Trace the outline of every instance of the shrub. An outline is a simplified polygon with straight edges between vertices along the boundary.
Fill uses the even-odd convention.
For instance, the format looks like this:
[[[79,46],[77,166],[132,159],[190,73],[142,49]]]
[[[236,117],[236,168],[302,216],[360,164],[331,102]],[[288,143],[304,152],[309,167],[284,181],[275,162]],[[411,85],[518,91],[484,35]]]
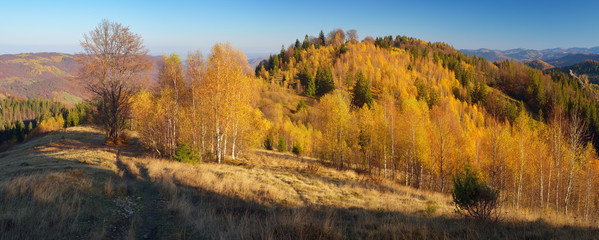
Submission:
[[[296,112],[298,112],[303,109],[306,109],[307,108],[305,103],[304,100],[300,100],[298,104],[297,103]]]
[[[303,152],[303,150],[301,146],[297,141],[296,143],[294,143],[292,150],[292,152],[298,156],[300,156]]]
[[[193,152],[191,150],[188,145],[183,143],[184,144],[179,144],[176,149],[176,153],[177,154],[173,155],[173,159],[180,162],[196,164],[199,163],[199,157]]]
[[[457,174],[453,179],[454,187],[452,194],[453,200],[456,205],[457,211],[465,215],[479,219],[487,219],[494,214],[497,206],[498,191],[492,189],[479,179],[479,178],[467,165],[463,172]]]
[[[428,201],[425,209],[426,215],[430,217],[431,216],[433,216],[436,212],[438,208],[435,201],[430,200],[432,201]]]

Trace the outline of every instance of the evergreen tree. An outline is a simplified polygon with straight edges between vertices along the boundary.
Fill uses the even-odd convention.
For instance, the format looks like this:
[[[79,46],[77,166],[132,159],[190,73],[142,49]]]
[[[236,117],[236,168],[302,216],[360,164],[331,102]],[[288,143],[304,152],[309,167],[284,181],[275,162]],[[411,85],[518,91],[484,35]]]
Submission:
[[[333,76],[330,67],[326,67],[328,68],[322,69],[322,68],[317,71],[316,80],[315,78],[316,88],[316,95],[318,96],[322,96],[334,90],[335,88]]]
[[[302,49],[306,49],[310,48],[310,47],[312,44],[309,39],[308,35],[306,33],[305,38],[302,44]]]
[[[308,96],[314,96],[316,91],[316,86],[313,78],[312,75],[306,65],[302,68],[301,68],[298,74],[298,77],[300,81],[300,83],[304,88],[304,94]]]
[[[367,81],[363,73],[359,71],[356,75],[356,80],[355,84],[353,88],[352,100],[352,104],[357,107],[360,108],[365,104],[369,105],[368,106],[368,107],[372,107],[373,100],[370,88],[370,86]]]
[[[320,44],[319,42],[320,45],[318,46],[326,46],[326,39],[323,31],[321,30],[319,34],[319,40]]]
[[[279,137],[278,148],[277,148],[279,152],[286,152],[287,150],[286,143],[284,138],[281,134]]]
[[[300,156],[303,152],[303,150],[300,144],[298,143],[300,142],[295,142],[292,149],[292,152],[298,156]]]
[[[279,59],[278,55],[274,55],[272,59],[272,71],[274,72],[278,72],[279,68]]]
[[[307,80],[304,93],[307,96],[314,96],[316,92],[316,86],[314,81],[312,77],[310,75],[309,78]]]
[[[271,55],[270,54],[268,61],[268,65],[267,70],[270,71],[274,69],[274,57]]]
[[[279,54],[279,58],[283,64],[288,61],[287,60],[285,57],[285,48],[283,44],[281,50]]]
[[[264,65],[263,62],[264,61],[260,61],[258,65],[255,69],[255,76],[258,77],[260,76],[261,69],[262,69]]]
[[[14,135],[16,138],[17,142],[23,142],[25,138],[25,136],[24,125],[22,121],[19,120],[14,122]]]
[[[269,150],[273,150],[273,144],[274,146],[273,139],[273,138],[271,134],[268,134],[266,140],[265,138],[264,145],[265,149]]]

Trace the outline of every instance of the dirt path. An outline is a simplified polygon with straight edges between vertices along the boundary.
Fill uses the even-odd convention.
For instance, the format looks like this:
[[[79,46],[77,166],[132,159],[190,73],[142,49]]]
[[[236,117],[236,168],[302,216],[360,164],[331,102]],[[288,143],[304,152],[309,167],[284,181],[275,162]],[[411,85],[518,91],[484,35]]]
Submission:
[[[130,165],[125,164],[122,158],[120,150],[116,153],[116,165],[123,174],[127,187],[127,199],[131,199],[134,203],[134,209],[130,217],[124,217],[119,223],[120,226],[116,226],[115,234],[112,235],[113,239],[125,239],[129,238],[134,234],[134,239],[156,239],[160,238],[160,232],[161,226],[166,221],[162,221],[165,216],[166,211],[165,200],[161,199],[158,191],[151,181],[147,168],[141,164],[136,164],[137,170],[128,169]],[[135,172],[139,173],[137,176]]]
[[[140,171],[140,175],[143,180],[138,182],[136,185],[136,190],[141,196],[140,209],[139,215],[141,222],[136,231],[138,239],[158,239],[158,231],[163,223],[162,218],[166,210],[165,200],[161,199],[158,191],[150,180],[147,169],[145,167],[138,165]]]

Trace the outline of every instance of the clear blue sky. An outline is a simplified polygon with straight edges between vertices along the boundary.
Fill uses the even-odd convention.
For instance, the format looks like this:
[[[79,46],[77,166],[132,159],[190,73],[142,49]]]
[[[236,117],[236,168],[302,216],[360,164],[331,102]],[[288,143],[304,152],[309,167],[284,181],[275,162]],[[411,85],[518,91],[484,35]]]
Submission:
[[[214,43],[228,41],[248,54],[278,52],[283,44],[287,46],[307,34],[316,36],[321,29],[327,33],[334,28],[356,29],[361,39],[366,36],[404,35],[435,42],[440,40],[460,49],[472,49],[483,48],[500,49],[523,48],[540,49],[560,47],[590,47],[599,46],[599,20],[598,16],[599,1],[459,1],[307,1],[141,1],[85,1],[24,1],[0,0],[0,54],[11,53],[49,51],[71,53],[80,51],[79,44],[83,34],[89,32],[104,18],[130,26],[132,31],[141,35],[152,54],[177,52],[184,55],[198,49],[207,52]]]

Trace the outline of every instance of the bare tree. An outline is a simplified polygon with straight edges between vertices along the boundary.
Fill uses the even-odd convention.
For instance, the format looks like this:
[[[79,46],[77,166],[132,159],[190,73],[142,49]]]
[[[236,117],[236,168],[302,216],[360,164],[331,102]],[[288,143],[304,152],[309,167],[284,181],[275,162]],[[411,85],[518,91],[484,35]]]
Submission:
[[[141,36],[130,32],[129,27],[125,27],[118,23],[103,20],[95,29],[84,35],[84,40],[80,43],[84,51],[77,59],[81,66],[78,73],[78,77],[86,82],[87,88],[93,95],[93,100],[98,110],[98,118],[105,130],[107,142],[119,143],[121,137],[120,132],[125,126],[125,122],[130,112],[130,101],[137,90],[144,73],[152,67],[150,59],[147,55],[148,51],[144,46]]]
[[[353,29],[346,31],[346,35],[348,39],[348,41],[354,42],[358,42],[358,35],[357,30]]]

